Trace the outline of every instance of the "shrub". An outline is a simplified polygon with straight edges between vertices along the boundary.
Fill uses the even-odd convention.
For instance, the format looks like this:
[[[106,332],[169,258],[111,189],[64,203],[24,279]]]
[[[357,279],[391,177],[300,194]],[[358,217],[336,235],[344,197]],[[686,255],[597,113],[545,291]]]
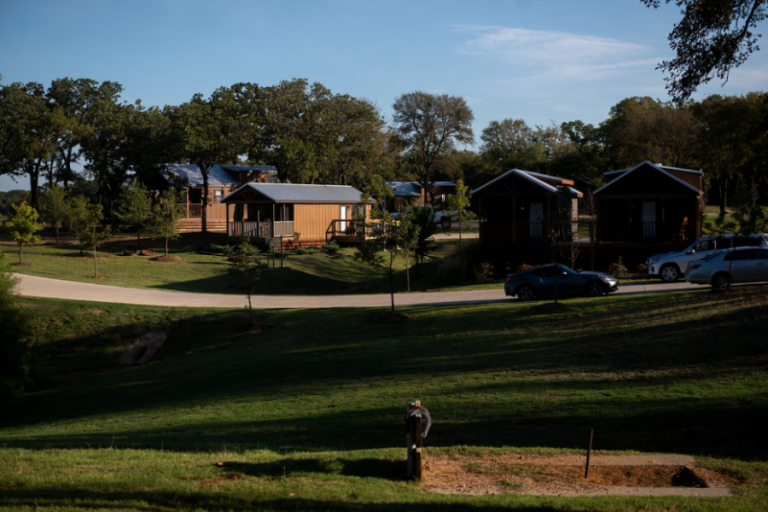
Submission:
[[[617,263],[613,263],[609,266],[608,273],[616,276],[617,277],[624,278],[628,276],[628,271],[626,267],[623,263],[623,257],[619,256]]]
[[[485,262],[480,263],[476,264],[474,270],[475,280],[482,283],[489,283],[493,281],[493,265],[489,263]]]
[[[30,369],[32,356],[29,341],[32,334],[29,315],[19,307],[13,288],[17,282],[9,275],[10,267],[0,251],[0,324],[2,331],[0,338],[0,399],[14,397],[26,390],[34,389],[35,385],[33,374]]]
[[[518,265],[515,271],[517,273],[519,273],[527,271],[533,268],[535,268],[534,266],[526,263],[520,263],[522,264]]]
[[[647,266],[641,263],[636,266],[635,270],[637,274],[643,274],[647,273]]]
[[[340,249],[340,247],[338,243],[334,240],[333,240],[329,242],[329,243],[321,245],[321,248],[327,253],[333,255],[337,253]]]

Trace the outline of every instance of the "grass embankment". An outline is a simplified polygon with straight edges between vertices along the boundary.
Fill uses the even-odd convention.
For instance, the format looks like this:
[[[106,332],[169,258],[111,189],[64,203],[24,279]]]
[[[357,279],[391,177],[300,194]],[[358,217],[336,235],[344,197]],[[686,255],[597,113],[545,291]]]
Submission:
[[[182,262],[170,263],[156,262],[145,256],[122,256],[124,248],[135,245],[135,239],[127,239],[103,244],[99,249],[99,281],[93,279],[93,256],[87,251],[80,257],[79,245],[67,241],[59,245],[45,244],[27,246],[24,251],[24,261],[33,265],[13,268],[14,272],[51,278],[135,288],[152,288],[201,293],[240,293],[232,286],[236,278],[229,274],[230,263],[223,256],[199,253],[200,249],[211,243],[221,245],[227,242],[226,235],[189,233],[171,244],[170,253],[181,258]],[[319,295],[389,293],[389,282],[383,269],[375,269],[353,258],[354,248],[343,248],[335,257],[324,253],[308,255],[291,254],[283,260],[284,269],[270,269],[263,272],[257,293],[263,295]],[[445,288],[435,275],[440,260],[455,250],[458,241],[439,241],[430,259],[418,271],[411,269],[411,291],[422,291]],[[406,291],[405,258],[397,258],[396,291]],[[15,246],[7,245],[2,247],[9,261],[15,261]],[[150,246],[158,255],[163,253],[154,242]],[[466,289],[484,288],[489,285],[476,285]]]
[[[768,402],[768,289],[747,288],[726,294],[697,293],[571,300],[568,309],[556,314],[540,303],[511,303],[473,306],[400,308],[412,318],[403,324],[384,325],[371,322],[372,310],[263,311],[261,333],[243,333],[244,312],[161,308],[24,299],[35,314],[41,347],[46,351],[55,386],[3,404],[0,424],[0,505],[12,508],[30,507],[158,509],[399,510],[441,507],[460,510],[500,507],[540,510],[762,510],[768,502],[768,444],[765,439]],[[403,449],[403,407],[409,399],[421,399],[436,421],[426,443],[427,451],[544,450],[582,450],[589,427],[594,427],[596,449],[703,454],[703,463],[737,480],[736,497],[710,500],[667,497],[597,498],[437,496],[401,481]],[[143,367],[117,368],[113,362],[139,332],[163,328],[170,333],[166,348],[157,360]]]

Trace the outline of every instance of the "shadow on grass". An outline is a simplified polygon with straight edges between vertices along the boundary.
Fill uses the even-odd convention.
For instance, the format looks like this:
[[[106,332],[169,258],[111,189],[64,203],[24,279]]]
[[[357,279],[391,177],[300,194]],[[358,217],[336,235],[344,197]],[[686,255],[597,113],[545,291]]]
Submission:
[[[58,486],[58,488],[11,489],[3,491],[3,502],[16,507],[38,508],[43,507],[71,507],[74,495],[78,509],[119,510],[127,509],[146,511],[187,509],[206,510],[256,510],[324,511],[355,512],[363,510],[370,512],[398,512],[402,511],[433,512],[437,509],[449,512],[473,512],[483,510],[510,510],[509,502],[493,502],[486,499],[480,501],[475,497],[422,496],[418,497],[403,492],[401,502],[374,503],[367,500],[347,499],[311,499],[299,497],[269,498],[239,497],[235,494],[218,491],[205,492],[199,491],[176,492],[155,490],[107,491],[92,490],[74,487]],[[553,512],[564,508],[556,508],[543,504],[522,504],[518,498],[513,510],[525,512]]]
[[[354,460],[337,458],[329,460],[307,459],[284,459],[279,461],[259,463],[225,462],[221,468],[226,474],[244,474],[249,476],[275,478],[308,474],[331,474],[364,478],[376,478],[394,481],[405,481],[406,467],[405,460],[397,461],[378,459],[366,459]]]
[[[436,421],[426,446],[511,446],[582,448],[589,428],[596,428],[595,449],[667,451],[749,458],[768,457],[763,429],[768,417],[768,404],[762,383],[768,363],[768,291],[755,289],[717,297],[703,294],[637,299],[580,301],[584,310],[556,315],[533,314],[534,306],[407,308],[413,319],[406,325],[369,325],[364,320],[371,311],[341,310],[268,312],[263,319],[276,327],[257,335],[238,335],[234,312],[197,313],[175,321],[163,357],[147,366],[100,373],[66,382],[58,388],[5,403],[0,425],[7,431],[4,444],[35,449],[84,445],[209,450],[229,445],[297,451],[343,450],[400,446],[402,442],[402,404],[408,398],[421,397]],[[96,432],[85,426],[105,416],[118,421]],[[127,327],[117,326],[100,332],[106,339]],[[65,341],[71,348],[90,339],[86,335]],[[49,430],[51,424],[70,423],[65,430]]]

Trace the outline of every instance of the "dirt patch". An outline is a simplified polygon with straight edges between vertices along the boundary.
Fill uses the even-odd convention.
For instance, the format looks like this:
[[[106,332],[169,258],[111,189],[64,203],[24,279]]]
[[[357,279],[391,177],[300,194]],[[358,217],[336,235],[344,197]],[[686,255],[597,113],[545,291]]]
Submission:
[[[139,255],[144,256],[155,256],[156,253],[154,251],[148,250],[147,251],[146,249],[139,252]]]
[[[181,262],[182,260],[180,257],[172,255],[167,255],[169,256],[161,255],[163,256],[159,256],[151,258],[150,257],[150,261],[153,261],[167,263],[172,263]]]
[[[692,458],[668,456],[597,456],[590,466],[589,478],[584,478],[584,457],[575,455],[533,455],[505,454],[501,455],[469,456],[443,455],[431,456],[425,460],[422,487],[436,493],[481,495],[488,494],[588,495],[628,494],[633,495],[656,494],[670,495],[675,494],[709,496],[725,496],[730,494],[723,477],[696,466]]]
[[[382,313],[380,314],[370,315],[366,317],[367,322],[374,324],[383,325],[398,324],[406,322],[410,320],[411,316],[406,314],[400,313],[396,313],[393,315],[389,313]]]

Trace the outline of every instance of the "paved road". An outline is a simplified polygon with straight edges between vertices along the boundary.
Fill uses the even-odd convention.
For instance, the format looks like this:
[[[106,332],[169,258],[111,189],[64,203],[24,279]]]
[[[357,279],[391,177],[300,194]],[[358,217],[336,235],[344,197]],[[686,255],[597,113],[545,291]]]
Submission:
[[[20,281],[18,289],[22,296],[159,306],[186,307],[240,308],[245,306],[247,300],[240,295],[191,293],[152,289],[138,289],[83,283],[16,274]],[[309,296],[253,296],[253,307],[265,309],[386,307],[390,305],[390,294],[371,294],[365,295]],[[501,284],[498,289],[488,290],[395,294],[395,301],[397,306],[465,304],[500,302],[511,300],[505,296]],[[621,285],[617,294],[639,294],[703,289],[703,287],[686,283],[665,284],[659,283]]]

